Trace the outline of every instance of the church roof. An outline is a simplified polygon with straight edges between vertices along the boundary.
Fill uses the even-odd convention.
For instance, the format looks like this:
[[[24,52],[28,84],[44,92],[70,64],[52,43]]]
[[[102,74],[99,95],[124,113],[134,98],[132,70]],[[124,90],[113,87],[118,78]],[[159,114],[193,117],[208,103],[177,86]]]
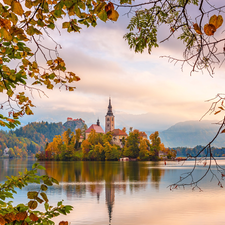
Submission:
[[[127,136],[126,132],[123,131],[119,129],[115,129],[112,131],[112,135],[115,136]]]
[[[90,133],[92,129],[96,131],[96,133],[104,133],[104,132],[101,126],[95,125],[97,124],[93,124],[84,132],[86,133]]]

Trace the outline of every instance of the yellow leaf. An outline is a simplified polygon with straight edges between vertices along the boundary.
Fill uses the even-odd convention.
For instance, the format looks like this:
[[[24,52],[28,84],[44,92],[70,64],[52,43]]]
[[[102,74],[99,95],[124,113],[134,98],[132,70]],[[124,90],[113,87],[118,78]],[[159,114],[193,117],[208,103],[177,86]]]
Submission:
[[[222,25],[223,21],[223,17],[220,15],[218,16],[214,15],[210,18],[209,23],[210,24],[214,25],[216,29],[220,27]]]
[[[217,30],[223,23],[223,18],[220,14],[217,18],[217,22],[215,27],[216,27]]]
[[[4,28],[3,27],[0,31],[1,35],[1,37],[8,41],[11,41],[12,39],[12,37],[10,33]]]
[[[107,16],[110,20],[117,21],[118,17],[119,17],[119,13],[115,10],[110,10],[107,12]]]
[[[201,29],[200,28],[198,24],[196,23],[194,24],[193,25],[194,29],[196,32],[197,33],[201,35],[202,35]]]
[[[24,12],[24,11],[20,3],[21,2],[18,2],[14,0],[12,2],[12,3],[11,7],[13,12],[18,15],[22,16]]]
[[[33,113],[29,107],[30,106],[26,106],[25,111],[26,114],[29,115],[33,115]]]
[[[204,27],[204,31],[206,35],[210,36],[214,35],[214,34],[216,31],[216,27],[212,24],[206,24]]]
[[[11,6],[11,4],[13,0],[3,0],[3,2],[7,5]]]
[[[25,6],[30,9],[31,7],[32,9],[33,3],[32,5],[32,1],[28,0],[25,1]]]

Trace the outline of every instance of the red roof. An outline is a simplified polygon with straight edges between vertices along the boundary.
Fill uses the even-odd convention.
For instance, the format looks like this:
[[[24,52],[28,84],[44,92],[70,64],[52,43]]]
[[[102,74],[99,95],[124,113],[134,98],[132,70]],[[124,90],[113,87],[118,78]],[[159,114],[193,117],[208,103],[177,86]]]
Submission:
[[[115,136],[127,136],[126,132],[123,131],[119,129],[115,129],[112,131],[112,135]]]
[[[86,133],[90,133],[92,129],[96,131],[96,133],[104,133],[103,129],[101,128],[102,127],[95,124],[93,124],[84,132]]]

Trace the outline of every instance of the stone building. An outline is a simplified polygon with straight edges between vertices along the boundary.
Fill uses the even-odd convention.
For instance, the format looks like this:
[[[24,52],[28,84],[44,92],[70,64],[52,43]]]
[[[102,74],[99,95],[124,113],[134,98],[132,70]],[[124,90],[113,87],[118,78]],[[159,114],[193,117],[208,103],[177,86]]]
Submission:
[[[122,142],[123,138],[126,139],[128,135],[126,134],[127,133],[119,129],[114,129],[112,132],[112,143],[121,147],[122,149],[123,145]]]

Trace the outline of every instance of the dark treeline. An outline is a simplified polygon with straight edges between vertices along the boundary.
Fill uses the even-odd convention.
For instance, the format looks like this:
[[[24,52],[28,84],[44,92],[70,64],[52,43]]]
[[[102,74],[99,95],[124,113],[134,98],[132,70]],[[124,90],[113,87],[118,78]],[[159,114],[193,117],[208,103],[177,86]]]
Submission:
[[[199,151],[203,149],[204,146],[199,145],[193,148],[183,147],[172,148],[177,151],[177,157],[184,157],[188,155],[192,155],[193,156],[197,155]],[[225,155],[225,147],[220,148],[214,147],[212,147],[212,153],[214,157],[224,157]],[[202,156],[206,155],[207,149],[205,149],[201,154],[200,156]]]

